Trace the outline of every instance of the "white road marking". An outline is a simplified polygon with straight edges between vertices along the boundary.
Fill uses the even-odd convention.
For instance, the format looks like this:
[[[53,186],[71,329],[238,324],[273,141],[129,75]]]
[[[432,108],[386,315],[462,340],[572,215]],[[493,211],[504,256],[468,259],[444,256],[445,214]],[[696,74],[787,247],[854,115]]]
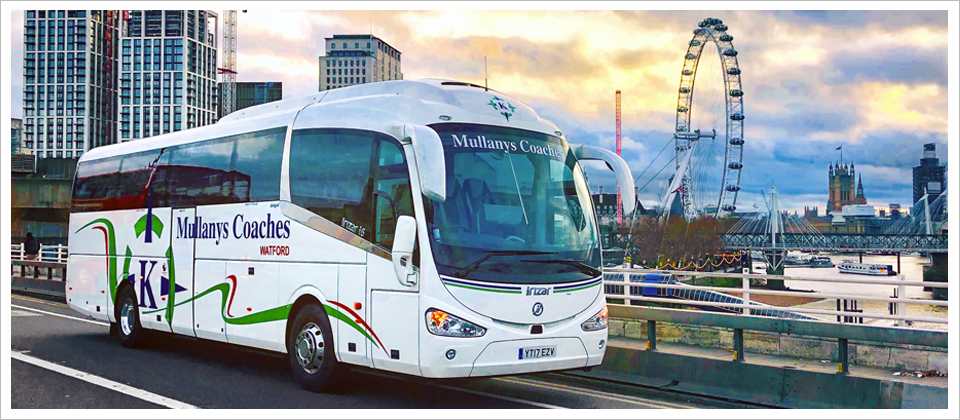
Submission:
[[[561,385],[518,378],[494,378],[495,380],[550,389],[558,391],[571,393],[629,403],[634,404],[642,404],[656,408],[667,409],[687,409],[696,408],[698,407],[688,406],[638,397],[609,394],[568,385]]]
[[[13,350],[11,353],[11,358],[72,377],[146,401],[169,408],[178,409],[196,409],[198,407],[165,397],[143,390],[112,381],[108,379],[49,362],[23,353],[25,352]]]
[[[105,326],[109,326],[109,323],[101,321],[92,320],[74,317],[41,310],[33,308],[11,304],[11,307],[36,312],[41,314],[55,316],[74,320],[93,324]]]
[[[468,393],[517,403],[550,409],[567,409],[567,407],[557,406],[539,402],[526,400],[510,397],[464,388],[461,388],[445,385],[427,382],[417,382],[424,385]],[[409,379],[387,373],[375,371],[362,371],[362,373],[376,376],[405,381],[409,381]]]

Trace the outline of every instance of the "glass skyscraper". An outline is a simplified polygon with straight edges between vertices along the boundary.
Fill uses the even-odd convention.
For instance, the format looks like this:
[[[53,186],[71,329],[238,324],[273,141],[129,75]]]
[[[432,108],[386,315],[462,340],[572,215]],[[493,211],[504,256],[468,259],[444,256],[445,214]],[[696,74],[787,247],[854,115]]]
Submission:
[[[22,151],[42,158],[55,157],[79,157],[85,151],[98,146],[116,143],[116,122],[117,102],[116,89],[120,19],[119,12],[111,10],[25,10],[24,15],[24,51],[23,134]]]
[[[118,136],[121,141],[129,141],[215,123],[217,119],[218,101],[216,76],[217,66],[216,12],[201,10],[133,10],[124,12],[124,31],[121,41],[119,89]]]

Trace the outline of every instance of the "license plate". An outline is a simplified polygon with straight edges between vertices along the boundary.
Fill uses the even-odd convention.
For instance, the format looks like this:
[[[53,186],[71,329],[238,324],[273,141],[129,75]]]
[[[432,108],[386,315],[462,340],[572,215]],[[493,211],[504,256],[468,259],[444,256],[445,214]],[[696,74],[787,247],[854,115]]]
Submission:
[[[554,357],[556,352],[556,346],[541,346],[541,347],[519,348],[519,360],[528,359],[545,358],[550,357]]]

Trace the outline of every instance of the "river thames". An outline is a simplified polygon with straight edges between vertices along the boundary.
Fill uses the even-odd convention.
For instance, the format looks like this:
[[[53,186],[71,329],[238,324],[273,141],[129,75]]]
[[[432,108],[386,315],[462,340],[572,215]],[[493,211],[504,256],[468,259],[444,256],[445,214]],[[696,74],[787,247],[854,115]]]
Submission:
[[[804,281],[786,280],[783,285],[792,290],[876,297],[893,297],[897,286],[886,285],[855,284],[838,282]],[[870,263],[890,265],[908,281],[923,281],[923,268],[931,263],[928,257],[912,255],[900,255],[900,270],[897,270],[897,255],[868,255],[864,254],[863,263]],[[875,279],[898,280],[901,276],[878,276],[843,273],[836,266],[819,268],[803,267],[786,267],[783,273],[788,276],[799,277],[866,280]],[[908,304],[906,308],[907,315],[927,317],[947,318],[947,306]],[[889,314],[887,302],[868,301],[860,300],[857,307],[867,313],[876,313]],[[924,291],[922,286],[906,286],[906,297],[910,299],[932,299],[932,292]],[[804,308],[836,310],[836,299],[825,299],[820,301],[799,305]],[[820,255],[828,256],[835,266],[846,260],[859,261],[859,254],[843,254],[821,253]],[[947,330],[947,324],[931,323],[914,323],[913,328]],[[875,325],[893,325],[893,320],[872,320],[865,318],[864,323]],[[815,315],[819,317],[827,317],[823,315]]]

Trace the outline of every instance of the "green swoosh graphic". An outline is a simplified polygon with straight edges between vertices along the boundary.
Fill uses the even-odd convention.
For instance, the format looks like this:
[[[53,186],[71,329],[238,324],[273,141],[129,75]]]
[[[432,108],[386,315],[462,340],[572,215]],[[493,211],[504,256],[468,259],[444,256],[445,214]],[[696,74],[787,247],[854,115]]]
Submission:
[[[229,294],[230,284],[225,282],[216,285],[195,296],[180,303],[174,304],[172,302],[164,308],[142,312],[146,315],[164,311],[171,314],[173,308],[179,306],[189,303],[215,291],[221,292],[221,317],[227,324],[238,325],[248,325],[273,321],[283,320],[288,318],[293,305],[291,304],[258,312],[240,317],[230,318],[226,317],[226,301]],[[327,314],[337,319],[342,321],[359,332],[376,347],[380,347],[364,328],[358,324],[352,319],[335,308],[324,304],[323,306]]]
[[[168,304],[167,307],[144,312],[145,315],[165,311],[172,314],[172,308],[183,305],[196,300],[206,295],[217,291],[221,292],[221,316],[224,322],[235,325],[246,325],[272,321],[283,320],[288,317],[292,304],[266,310],[239,317],[229,318],[225,315],[226,309],[226,303],[229,293],[230,283],[220,283],[191,298],[184,301],[178,304]]]
[[[330,306],[323,305],[325,310],[327,314],[332,316],[344,322],[359,332],[368,339],[371,343],[378,348],[380,347],[372,337],[358,324],[345,314],[334,308]]]
[[[172,246],[170,246],[166,252],[166,256],[169,261],[169,277],[168,281],[169,287],[169,293],[168,297],[169,301],[167,305],[165,316],[168,324],[172,328],[173,311],[175,307],[176,291],[175,273],[174,256],[173,258]]]
[[[144,215],[137,221],[134,227],[135,231],[136,237],[138,237],[146,230],[147,220],[148,215]],[[157,234],[158,238],[160,236],[163,230],[163,225],[159,217],[155,215],[152,215],[152,231]]]

